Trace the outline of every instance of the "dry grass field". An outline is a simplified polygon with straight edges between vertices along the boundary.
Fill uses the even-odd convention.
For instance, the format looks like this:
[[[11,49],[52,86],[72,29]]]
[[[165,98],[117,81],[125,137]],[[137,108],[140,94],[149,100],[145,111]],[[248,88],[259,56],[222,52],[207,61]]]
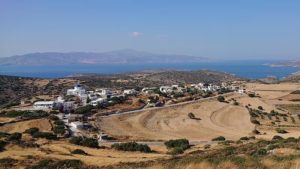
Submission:
[[[101,117],[99,124],[102,131],[112,136],[122,140],[165,140],[179,138],[186,138],[193,141],[208,141],[217,136],[223,136],[229,139],[236,140],[243,136],[247,136],[252,135],[251,131],[256,127],[250,122],[250,117],[248,111],[245,106],[256,109],[261,105],[266,113],[275,110],[281,113],[288,113],[281,109],[278,109],[278,105],[283,104],[290,104],[295,103],[288,100],[279,99],[281,98],[289,96],[291,92],[299,89],[300,85],[294,83],[272,84],[265,84],[251,83],[246,85],[247,90],[255,92],[259,97],[252,98],[245,95],[236,94],[232,96],[227,97],[226,100],[231,100],[233,97],[240,105],[234,105],[227,103],[223,103],[213,100],[199,102],[156,110],[146,110],[142,112],[105,117]],[[261,137],[266,138],[270,138],[277,133],[266,130],[267,133]],[[190,119],[187,114],[191,112],[200,120]],[[286,135],[289,136],[295,134],[300,137],[300,133],[291,129],[291,133]]]
[[[0,131],[3,132],[11,133],[18,132],[22,133],[23,132],[27,129],[30,128],[35,127],[39,128],[40,131],[51,131],[51,124],[48,119],[36,119],[32,120],[24,121],[8,124],[4,125],[5,126],[0,126]]]

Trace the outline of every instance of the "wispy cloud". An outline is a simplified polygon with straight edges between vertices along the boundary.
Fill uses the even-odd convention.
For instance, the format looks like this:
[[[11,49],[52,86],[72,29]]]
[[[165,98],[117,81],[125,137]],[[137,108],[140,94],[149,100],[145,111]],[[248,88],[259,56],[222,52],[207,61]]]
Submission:
[[[136,38],[142,36],[143,34],[144,33],[140,32],[134,31],[136,32],[131,32],[131,36]]]

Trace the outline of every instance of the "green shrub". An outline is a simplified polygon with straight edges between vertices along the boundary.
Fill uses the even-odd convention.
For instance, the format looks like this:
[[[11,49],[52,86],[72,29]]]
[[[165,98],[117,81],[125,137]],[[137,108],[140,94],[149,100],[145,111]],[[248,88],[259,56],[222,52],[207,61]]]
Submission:
[[[217,99],[219,102],[224,102],[225,100],[226,99],[222,96],[218,96]]]
[[[0,165],[1,167],[0,168],[11,168],[19,161],[14,159],[13,159],[9,157],[4,158],[0,159]]]
[[[56,134],[62,134],[60,135],[65,134],[66,130],[65,131],[65,126],[63,125],[57,125],[59,126],[55,126],[53,129],[53,132]]]
[[[64,125],[64,122],[61,120],[57,120],[53,123],[56,125]]]
[[[277,135],[273,136],[272,140],[282,140],[284,139],[280,136]]]
[[[282,134],[284,134],[289,133],[285,130],[280,128],[276,128],[276,132]]]
[[[267,155],[267,150],[263,148],[261,149],[259,149],[252,154],[252,155],[257,156],[263,156]]]
[[[184,153],[184,149],[181,147],[175,147],[170,150],[172,151],[169,151],[169,154],[174,155],[180,154]]]
[[[73,144],[89,147],[96,148],[98,148],[99,147],[98,140],[93,138],[81,137],[73,137],[68,141]]]
[[[34,111],[22,111],[13,110],[9,111],[5,111],[0,113],[0,116],[5,117],[15,118],[16,117],[28,118],[31,119],[44,117],[48,116],[48,113],[44,111],[40,110]]]
[[[227,139],[225,137],[221,136],[218,137],[214,138],[213,137],[212,141],[225,141]]]
[[[73,150],[71,153],[74,154],[87,155],[88,155],[84,150],[78,149]]]
[[[54,134],[49,132],[37,132],[32,135],[34,138],[44,138],[50,140],[56,140],[57,138],[58,137]]]
[[[38,163],[38,164],[31,167],[31,169],[82,169],[83,167],[83,163],[79,160],[63,160],[59,161],[49,160],[43,160]]]
[[[55,121],[59,120],[59,116],[58,118],[57,116],[52,114],[52,115],[49,116],[50,120]]]
[[[3,151],[5,146],[6,146],[7,142],[6,142],[2,140],[0,140],[0,152]]]
[[[151,150],[149,146],[145,144],[139,144],[135,142],[129,142],[125,143],[116,143],[111,146],[111,148],[113,148],[117,150],[126,151],[138,151],[142,152],[147,153],[151,152]]]
[[[32,128],[27,129],[23,132],[25,133],[29,133],[28,134],[32,135],[37,132],[39,132],[39,128],[34,127]]]
[[[21,140],[22,136],[22,134],[20,133],[16,133],[18,132],[10,134],[7,138],[8,141],[16,141]]]
[[[1,132],[0,133],[0,138],[5,138],[9,136],[10,134],[9,133]]]
[[[260,125],[260,122],[254,118],[250,118],[252,119],[250,120],[253,124]]]
[[[248,141],[250,139],[247,137],[241,137],[240,140]]]
[[[255,94],[251,93],[249,93],[248,96],[251,97],[255,97]]]
[[[92,105],[88,105],[86,106],[80,107],[75,110],[74,113],[79,114],[85,114],[90,113],[93,108],[93,106]]]
[[[263,107],[262,106],[258,106],[259,111],[260,110],[263,110]]]
[[[171,148],[180,147],[184,149],[182,150],[188,149],[190,146],[189,141],[186,139],[178,139],[174,140],[170,140],[165,142],[164,144],[165,144],[167,148]]]

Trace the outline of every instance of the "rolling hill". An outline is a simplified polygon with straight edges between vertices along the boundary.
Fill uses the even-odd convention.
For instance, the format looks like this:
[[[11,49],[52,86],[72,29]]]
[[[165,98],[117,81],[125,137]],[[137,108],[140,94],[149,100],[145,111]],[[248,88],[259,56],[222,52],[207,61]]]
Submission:
[[[170,54],[156,54],[142,51],[138,51],[129,49],[122,49],[124,50],[119,50],[107,52],[100,53],[86,52],[78,52],[62,53],[54,52],[36,53],[32,53],[23,55],[19,55],[8,57],[0,58],[0,65],[60,65],[83,64],[117,64],[140,63],[178,63],[201,62],[207,60],[207,58],[194,56]]]

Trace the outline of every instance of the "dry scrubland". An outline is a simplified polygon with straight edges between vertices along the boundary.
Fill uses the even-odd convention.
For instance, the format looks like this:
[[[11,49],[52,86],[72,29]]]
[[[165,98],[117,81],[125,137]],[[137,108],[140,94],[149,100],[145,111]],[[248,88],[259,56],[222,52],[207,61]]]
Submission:
[[[136,140],[153,141],[166,140],[180,138],[186,138],[196,145],[185,151],[184,155],[179,155],[177,159],[172,159],[171,155],[166,154],[167,150],[162,143],[152,143],[148,142],[151,148],[157,152],[151,153],[127,152],[114,150],[108,147],[99,149],[89,148],[70,144],[67,140],[53,141],[49,141],[42,139],[38,139],[39,148],[23,148],[13,144],[9,144],[4,151],[0,153],[0,159],[8,157],[20,160],[24,160],[24,164],[39,160],[46,159],[62,160],[73,159],[80,160],[86,165],[91,165],[110,168],[134,168],[165,169],[169,168],[202,169],[219,168],[217,169],[234,168],[240,168],[240,163],[246,166],[251,166],[246,168],[260,168],[256,166],[263,166],[266,168],[299,168],[300,162],[298,156],[284,160],[268,158],[269,157],[254,158],[244,155],[243,151],[252,148],[247,148],[248,144],[241,145],[240,149],[234,150],[239,153],[236,157],[223,160],[218,163],[208,160],[202,159],[214,159],[218,155],[224,153],[228,153],[228,149],[222,150],[224,145],[213,143],[210,140],[218,136],[223,136],[228,140],[238,140],[244,136],[254,136],[252,132],[256,128],[262,133],[255,135],[256,138],[263,138],[269,140],[275,135],[279,135],[285,138],[290,137],[298,138],[300,135],[300,119],[296,118],[293,124],[289,118],[286,122],[283,117],[279,117],[281,122],[274,125],[267,125],[273,120],[268,120],[267,116],[263,119],[259,119],[261,125],[257,126],[250,122],[250,117],[248,109],[245,106],[256,109],[261,105],[265,112],[269,113],[272,109],[284,114],[291,112],[289,108],[297,107],[300,102],[290,100],[298,96],[289,93],[300,89],[300,84],[285,83],[268,85],[264,84],[251,83],[246,85],[247,89],[256,93],[260,97],[250,97],[247,95],[233,94],[226,97],[227,102],[220,102],[215,99],[210,99],[184,105],[149,110],[128,114],[124,114],[102,117],[97,121],[100,129],[111,136],[124,141]],[[2,126],[0,126],[0,131],[9,133],[18,132],[22,132],[31,127],[37,127],[42,131],[51,131],[51,125],[48,120],[44,118],[13,123]],[[298,155],[300,150],[288,148],[282,148],[280,149],[275,149],[272,153],[284,155]],[[290,125],[283,127],[288,133],[284,134],[279,134],[275,130],[279,124]],[[76,149],[81,149],[90,155],[75,155],[70,152]],[[8,122],[12,119],[6,118],[0,118],[0,122]],[[204,144],[212,144],[208,151],[204,149]],[[193,113],[197,119],[191,119],[187,113]],[[235,99],[238,105],[234,105],[232,99]],[[245,157],[244,161],[240,161],[240,157]],[[26,135],[22,138],[30,140]],[[199,141],[208,141],[203,143]],[[209,150],[208,156],[205,156]]]
[[[179,138],[186,138],[193,141],[202,140],[208,141],[215,137],[222,135],[228,139],[236,140],[243,136],[247,136],[252,135],[252,131],[255,127],[250,121],[250,117],[248,111],[245,106],[250,104],[250,108],[258,109],[258,106],[262,106],[267,113],[273,110],[283,113],[283,111],[277,108],[277,104],[294,104],[296,103],[283,98],[289,98],[291,92],[299,89],[299,84],[286,83],[282,84],[274,84],[270,85],[264,84],[251,83],[246,85],[247,89],[258,94],[260,97],[251,98],[246,95],[235,94],[226,98],[226,100],[231,100],[233,97],[240,105],[235,105],[228,103],[221,103],[216,100],[212,100],[183,105],[156,110],[151,110],[130,114],[106,117],[101,118],[99,125],[104,132],[112,136],[120,139],[141,140],[165,140]],[[200,120],[190,119],[187,114],[191,112],[197,117],[202,119]],[[286,136],[300,136],[296,129]],[[276,133],[269,131],[267,135],[261,136],[264,138],[270,138]]]

